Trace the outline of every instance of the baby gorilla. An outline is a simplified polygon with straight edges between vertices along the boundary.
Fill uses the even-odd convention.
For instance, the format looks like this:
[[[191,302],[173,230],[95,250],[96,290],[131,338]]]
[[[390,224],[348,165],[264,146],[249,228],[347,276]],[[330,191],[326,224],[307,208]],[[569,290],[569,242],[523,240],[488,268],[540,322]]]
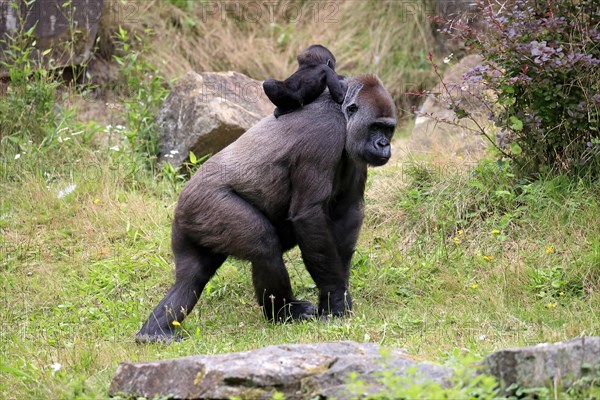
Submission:
[[[326,47],[319,45],[312,45],[300,53],[297,58],[300,68],[284,81],[279,81],[272,79],[266,80],[263,84],[264,91],[273,104],[277,106],[273,113],[276,118],[282,115],[287,114],[312,102],[328,87],[332,98],[339,104],[343,102],[346,90],[346,86],[335,72],[335,57]]]

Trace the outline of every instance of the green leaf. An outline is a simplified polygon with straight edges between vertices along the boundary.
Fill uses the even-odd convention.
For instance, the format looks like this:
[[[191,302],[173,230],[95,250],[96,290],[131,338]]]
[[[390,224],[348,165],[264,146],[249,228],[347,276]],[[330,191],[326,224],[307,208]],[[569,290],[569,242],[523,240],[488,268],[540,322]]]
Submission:
[[[190,162],[194,165],[196,165],[198,160],[197,159],[196,155],[191,151],[190,150],[189,159],[190,157]]]
[[[515,131],[521,131],[523,128],[523,122],[518,118],[514,116],[511,116],[509,119],[511,124],[511,128]]]
[[[508,85],[502,85],[501,87],[504,92],[508,94],[513,94],[515,93],[515,89],[514,86]]]
[[[511,148],[511,153],[515,155],[518,155],[522,153],[522,149],[516,142],[512,142],[510,146]]]

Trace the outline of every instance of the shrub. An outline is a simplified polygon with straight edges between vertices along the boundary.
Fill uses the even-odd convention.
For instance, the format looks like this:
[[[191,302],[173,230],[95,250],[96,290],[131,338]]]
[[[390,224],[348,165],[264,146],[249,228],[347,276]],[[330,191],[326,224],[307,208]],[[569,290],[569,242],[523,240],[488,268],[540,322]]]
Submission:
[[[41,61],[36,60],[33,54],[35,42],[34,28],[11,35],[6,34],[1,41],[5,48],[0,55],[0,68],[7,73],[6,94],[0,97],[0,139],[6,139],[18,143],[24,140],[30,140],[39,145],[55,131],[59,121],[59,116],[55,106],[55,102],[57,98],[57,89],[59,85],[54,78],[50,70],[43,66],[44,58],[50,51],[43,52]]]
[[[512,158],[523,174],[535,174],[546,172],[574,172],[591,171],[597,174],[600,166],[600,135],[599,128],[600,106],[600,8],[595,0],[558,0],[554,1],[510,0],[499,2],[479,0],[473,10],[478,22],[470,26],[457,21],[447,25],[446,32],[464,41],[470,48],[483,56],[483,64],[467,73],[466,79],[472,82],[484,82],[498,95],[492,100],[484,100],[490,111],[490,117],[501,129],[499,146],[504,144],[505,156]]]

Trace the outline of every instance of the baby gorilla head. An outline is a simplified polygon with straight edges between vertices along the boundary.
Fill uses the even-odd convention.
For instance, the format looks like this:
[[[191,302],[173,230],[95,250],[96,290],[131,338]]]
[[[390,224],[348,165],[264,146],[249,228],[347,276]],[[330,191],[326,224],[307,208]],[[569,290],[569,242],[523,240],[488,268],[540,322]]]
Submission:
[[[314,66],[322,64],[326,65],[334,71],[336,67],[336,61],[335,57],[330,50],[325,47],[321,45],[311,45],[297,56],[297,60],[300,67],[305,66]]]

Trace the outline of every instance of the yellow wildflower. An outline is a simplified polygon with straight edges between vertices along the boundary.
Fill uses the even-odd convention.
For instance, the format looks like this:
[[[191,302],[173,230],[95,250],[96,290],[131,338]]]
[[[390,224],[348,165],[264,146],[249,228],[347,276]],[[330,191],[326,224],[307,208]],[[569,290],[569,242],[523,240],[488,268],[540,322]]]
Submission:
[[[495,229],[490,232],[493,234],[500,234],[501,232],[500,230],[496,229]]]
[[[547,302],[546,307],[550,309],[554,309],[557,305],[556,303],[548,303]]]
[[[458,234],[459,236],[464,234],[464,231],[462,230],[458,230]]]
[[[559,294],[559,296],[564,296],[565,294],[562,290]]]
[[[546,254],[550,254],[554,252],[554,245],[551,245],[547,246],[545,252],[546,250]]]
[[[470,286],[473,290],[474,289],[478,288],[479,285],[476,283],[474,283]]]
[[[455,244],[459,244],[461,242],[460,238],[456,237],[454,237],[453,240]]]
[[[493,261],[493,256],[489,255],[487,256],[483,256],[483,258],[484,260],[489,262]]]
[[[180,326],[180,323],[178,321],[174,320],[173,322],[172,320],[172,325],[176,326]]]
[[[97,204],[101,201],[100,200],[99,198],[95,198],[93,202],[95,203],[93,204]]]

